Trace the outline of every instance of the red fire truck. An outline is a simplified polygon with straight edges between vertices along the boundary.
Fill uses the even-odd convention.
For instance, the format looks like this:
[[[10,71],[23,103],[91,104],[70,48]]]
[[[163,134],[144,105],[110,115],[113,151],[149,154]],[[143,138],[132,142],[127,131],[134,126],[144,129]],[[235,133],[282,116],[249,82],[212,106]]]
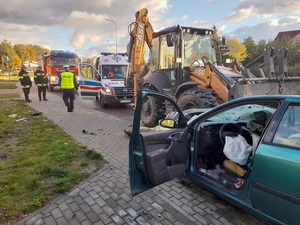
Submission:
[[[79,57],[74,52],[67,50],[52,50],[52,51],[44,53],[41,60],[41,64],[46,75],[47,75],[48,79],[48,86],[50,91],[54,91],[55,86],[59,86],[59,78],[60,74],[64,71],[63,65],[68,65],[70,66],[69,71],[75,74],[77,80],[78,75],[78,71]]]

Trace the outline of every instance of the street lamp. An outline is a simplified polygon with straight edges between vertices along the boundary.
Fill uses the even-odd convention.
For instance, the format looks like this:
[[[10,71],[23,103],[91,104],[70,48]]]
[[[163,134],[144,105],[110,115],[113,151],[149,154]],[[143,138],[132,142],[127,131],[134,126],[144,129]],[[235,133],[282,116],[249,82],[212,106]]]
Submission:
[[[116,44],[116,55],[118,51],[117,48],[117,30],[116,23],[112,20],[108,19],[104,19],[113,23],[114,23],[115,29],[115,36],[116,42],[115,40]]]

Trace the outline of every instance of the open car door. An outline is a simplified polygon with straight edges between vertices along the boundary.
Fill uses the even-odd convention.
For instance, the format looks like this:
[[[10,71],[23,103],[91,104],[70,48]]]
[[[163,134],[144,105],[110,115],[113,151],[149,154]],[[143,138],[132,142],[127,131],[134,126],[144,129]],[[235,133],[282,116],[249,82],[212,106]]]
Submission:
[[[85,63],[80,63],[79,66],[79,90],[81,97],[86,99],[90,98],[95,99],[99,92],[102,87],[101,82],[101,77],[99,73],[92,65]]]
[[[132,134],[130,139],[129,148],[129,169],[131,193],[135,195],[170,180],[183,174],[186,170],[190,151],[188,143],[188,132],[187,121],[183,114],[173,100],[167,96],[157,92],[147,91],[143,90],[138,97],[134,117]],[[155,113],[161,118],[157,127],[151,128],[145,128],[141,122],[141,115],[144,111],[143,108],[150,106],[157,109]]]

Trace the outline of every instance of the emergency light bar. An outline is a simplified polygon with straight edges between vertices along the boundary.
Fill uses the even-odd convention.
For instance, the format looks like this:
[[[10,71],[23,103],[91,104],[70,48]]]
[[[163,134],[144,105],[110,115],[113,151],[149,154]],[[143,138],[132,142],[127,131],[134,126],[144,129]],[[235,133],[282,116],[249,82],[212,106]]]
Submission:
[[[116,55],[115,53],[107,52],[101,52],[100,54],[104,56],[111,55]],[[117,53],[117,55],[126,56],[129,54],[126,53]]]

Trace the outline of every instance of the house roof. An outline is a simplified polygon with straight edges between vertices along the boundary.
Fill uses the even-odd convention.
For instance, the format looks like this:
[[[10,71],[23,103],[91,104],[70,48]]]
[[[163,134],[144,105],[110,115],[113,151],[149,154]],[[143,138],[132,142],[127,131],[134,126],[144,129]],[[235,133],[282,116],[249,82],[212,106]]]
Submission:
[[[289,37],[291,39],[298,35],[299,33],[300,35],[300,30],[295,30],[291,31],[287,31],[279,32],[274,40],[280,40],[285,37]]]

